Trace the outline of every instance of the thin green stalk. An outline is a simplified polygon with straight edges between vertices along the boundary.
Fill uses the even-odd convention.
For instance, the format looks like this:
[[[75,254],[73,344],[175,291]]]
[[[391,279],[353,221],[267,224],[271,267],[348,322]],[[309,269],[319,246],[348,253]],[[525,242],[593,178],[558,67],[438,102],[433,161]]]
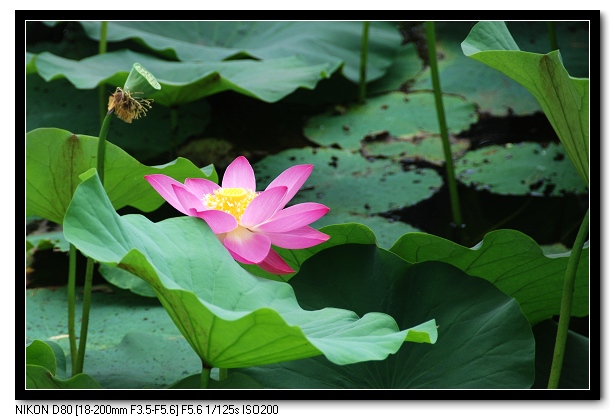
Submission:
[[[75,374],[82,373],[83,371],[85,351],[86,347],[88,330],[90,306],[94,265],[94,261],[91,257],[87,259],[85,281],[83,293],[83,298],[82,317],[80,337]]]
[[[107,53],[107,35],[108,21],[102,21],[100,31],[99,47],[98,54],[101,55]],[[107,109],[107,100],[108,96],[105,90],[105,85],[103,84],[98,89],[99,93],[100,113],[100,117],[101,125],[104,119]]]
[[[94,266],[94,260],[88,257],[87,260],[85,280],[84,284],[81,331],[77,355],[77,359],[74,365],[76,368],[72,374],[81,373],[83,370],[85,351],[87,340],[92,285]],[[97,171],[101,182],[104,186],[104,165],[106,145],[106,139],[113,113],[108,113],[102,123],[99,136],[97,158]]]
[[[104,186],[104,165],[106,145],[106,137],[108,133],[111,120],[113,116],[113,113],[108,113],[102,123],[99,138],[97,156],[97,171],[101,182]]]
[[[73,377],[76,373],[77,349],[75,331],[75,307],[76,299],[75,301],[76,291],[76,262],[77,256],[76,251],[76,247],[71,243],[69,247],[69,270],[67,298],[68,298],[68,331],[70,348],[71,362],[71,370]]]
[[[551,51],[554,51],[559,49],[557,39],[557,37],[554,24],[552,21],[548,21],[550,22],[547,22],[549,34],[549,36]]]
[[[445,163],[453,218],[456,227],[461,227],[462,223],[461,210],[451,151],[445,114],[444,110],[438,70],[437,60],[435,30],[435,23],[429,20],[426,24],[426,32],[433,88],[441,136],[445,159]]]
[[[207,364],[207,363],[203,362],[202,367],[200,386],[201,389],[207,389],[209,385],[210,377],[210,375],[212,367]]]
[[[581,224],[570,255],[564,277],[563,291],[558,325],[557,329],[554,353],[548,385],[548,389],[557,389],[559,384],[563,362],[570,320],[576,274],[585,240],[587,236],[589,228],[589,210],[588,210]]]
[[[366,93],[366,70],[367,66],[368,46],[370,21],[364,21],[363,24],[362,39],[360,61],[360,69],[359,92],[359,103],[361,104],[365,103]]]

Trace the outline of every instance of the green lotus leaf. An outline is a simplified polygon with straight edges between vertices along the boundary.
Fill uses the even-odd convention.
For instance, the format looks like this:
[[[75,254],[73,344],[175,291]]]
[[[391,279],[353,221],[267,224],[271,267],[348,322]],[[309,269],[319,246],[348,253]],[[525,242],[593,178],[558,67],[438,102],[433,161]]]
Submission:
[[[134,39],[154,50],[182,61],[215,61],[251,57],[266,62],[272,60],[296,56],[309,65],[325,65],[324,69],[330,74],[341,68],[344,75],[355,82],[359,80],[362,22],[358,21],[211,21],[192,22],[154,21],[114,21],[108,23],[107,38],[109,42]],[[401,37],[394,22],[375,22],[370,24],[367,69],[367,82],[382,77],[395,58],[401,46]],[[100,35],[100,22],[80,22],[90,38],[98,39]],[[277,83],[277,79],[271,78],[271,84]]]
[[[62,225],[66,210],[73,196],[74,191],[81,181],[79,175],[96,166],[98,138],[84,135],[76,135],[68,131],[54,128],[40,128],[27,133],[26,138],[26,214],[39,216]],[[164,199],[157,193],[143,177],[149,174],[164,174],[183,182],[188,177],[206,178],[216,182],[217,176],[211,165],[203,170],[199,169],[186,159],[180,158],[166,165],[148,167],[142,164],[112,143],[107,142],[105,157],[105,184],[107,193],[116,209],[129,205],[145,212],[153,211],[164,203]]]
[[[428,261],[442,261],[453,265],[470,275],[483,278],[491,282],[503,292],[517,301],[532,326],[559,313],[564,275],[567,266],[569,253],[554,255],[545,255],[540,247],[534,240],[522,233],[514,230],[498,230],[486,234],[483,240],[472,248],[467,248],[445,239],[425,233],[410,233],[401,237],[390,250],[407,261],[413,263]],[[588,315],[589,311],[589,245],[585,244],[577,272],[572,310],[572,315],[580,317]]]
[[[439,262],[426,262],[408,265],[389,252],[372,245],[347,245],[328,249],[317,254],[304,263],[299,273],[289,282],[295,289],[298,301],[306,310],[330,306],[343,307],[361,314],[371,311],[383,311],[393,316],[401,327],[412,324],[419,318],[432,317],[438,322],[438,341],[433,347],[405,343],[397,353],[382,361],[371,361],[345,366],[337,366],[320,357],[240,370],[266,387],[281,388],[382,388],[434,388],[441,389],[530,388],[534,381],[534,338],[529,324],[518,304],[484,279],[470,276],[451,265]],[[337,274],[338,281],[332,282],[322,276],[329,270]]]
[[[48,370],[52,375],[56,375],[56,358],[54,353],[50,346],[44,342],[39,340],[34,340],[31,344],[26,347],[26,364],[40,366]]]
[[[585,184],[589,185],[589,79],[571,77],[565,68],[559,51],[553,51],[547,54],[539,54],[520,51],[508,30],[504,22],[480,22],[475,25],[461,45],[464,54],[497,70],[523,85],[537,100],[561,141],[569,157]]]
[[[88,374],[81,373],[67,380],[63,380],[56,377],[56,357],[53,349],[46,343],[40,340],[36,340],[26,347],[26,389],[98,389],[102,387],[92,378]]]
[[[383,359],[396,352],[405,340],[426,343],[435,343],[437,333],[434,319],[427,320],[416,326],[400,331],[393,318],[386,314],[370,313],[360,318],[353,312],[329,307],[318,311],[305,311],[297,303],[292,287],[285,283],[259,278],[248,273],[235,262],[206,224],[198,218],[182,217],[153,223],[141,215],[117,216],[96,175],[79,184],[65,218],[65,237],[85,254],[101,262],[120,267],[142,278],[153,287],[160,301],[188,342],[203,361],[214,368],[245,367],[322,355],[336,364],[348,364],[366,360]]]
[[[63,58],[46,52],[38,54],[35,61],[38,73],[44,80],[49,81],[66,77],[77,89],[92,89],[99,85],[107,83],[116,86],[123,86],[134,62],[139,62],[154,74],[162,89],[146,97],[154,99],[156,103],[168,106],[176,106],[188,103],[222,91],[231,90],[267,102],[276,102],[299,88],[313,89],[319,80],[328,76],[326,64],[307,64],[296,56],[283,57],[265,61],[245,60],[238,60],[227,62],[211,61],[179,62],[167,61],[127,50],[122,50],[101,55],[97,55],[77,61]]]

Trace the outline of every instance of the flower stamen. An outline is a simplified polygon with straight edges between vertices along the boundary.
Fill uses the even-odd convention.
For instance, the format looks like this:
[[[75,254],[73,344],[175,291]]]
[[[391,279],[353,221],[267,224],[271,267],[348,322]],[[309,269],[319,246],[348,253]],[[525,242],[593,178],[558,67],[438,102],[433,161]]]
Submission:
[[[214,194],[205,194],[202,201],[208,209],[216,210],[220,210],[228,213],[235,217],[238,222],[239,222],[248,205],[258,194],[250,189],[238,188],[219,188],[212,193]]]

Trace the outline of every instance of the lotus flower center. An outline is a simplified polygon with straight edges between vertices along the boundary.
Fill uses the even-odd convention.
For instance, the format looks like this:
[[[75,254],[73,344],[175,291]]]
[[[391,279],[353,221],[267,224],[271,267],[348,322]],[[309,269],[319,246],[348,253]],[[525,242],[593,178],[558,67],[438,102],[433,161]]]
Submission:
[[[203,202],[207,208],[211,209],[220,210],[228,213],[235,217],[239,222],[248,205],[258,194],[251,190],[242,188],[219,188],[212,193],[214,194],[206,194],[204,197]]]

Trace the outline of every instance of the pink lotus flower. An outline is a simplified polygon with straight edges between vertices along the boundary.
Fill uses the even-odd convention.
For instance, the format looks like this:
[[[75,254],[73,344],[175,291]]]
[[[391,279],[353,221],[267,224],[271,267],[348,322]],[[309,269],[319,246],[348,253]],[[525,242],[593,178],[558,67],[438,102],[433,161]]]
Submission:
[[[303,203],[284,208],[308,178],[313,168],[310,164],[297,165],[286,170],[270,183],[264,191],[256,193],[256,184],[253,169],[245,157],[240,156],[229,165],[223,177],[221,187],[213,182],[200,178],[187,178],[183,184],[165,175],[160,174],[144,176],[154,189],[170,204],[185,215],[202,218],[210,227],[235,260],[247,264],[256,264],[263,269],[274,274],[286,274],[294,272],[270,245],[290,249],[301,249],[317,245],[329,239],[328,235],[322,233],[308,225],[326,214],[330,208],[318,203]]]

